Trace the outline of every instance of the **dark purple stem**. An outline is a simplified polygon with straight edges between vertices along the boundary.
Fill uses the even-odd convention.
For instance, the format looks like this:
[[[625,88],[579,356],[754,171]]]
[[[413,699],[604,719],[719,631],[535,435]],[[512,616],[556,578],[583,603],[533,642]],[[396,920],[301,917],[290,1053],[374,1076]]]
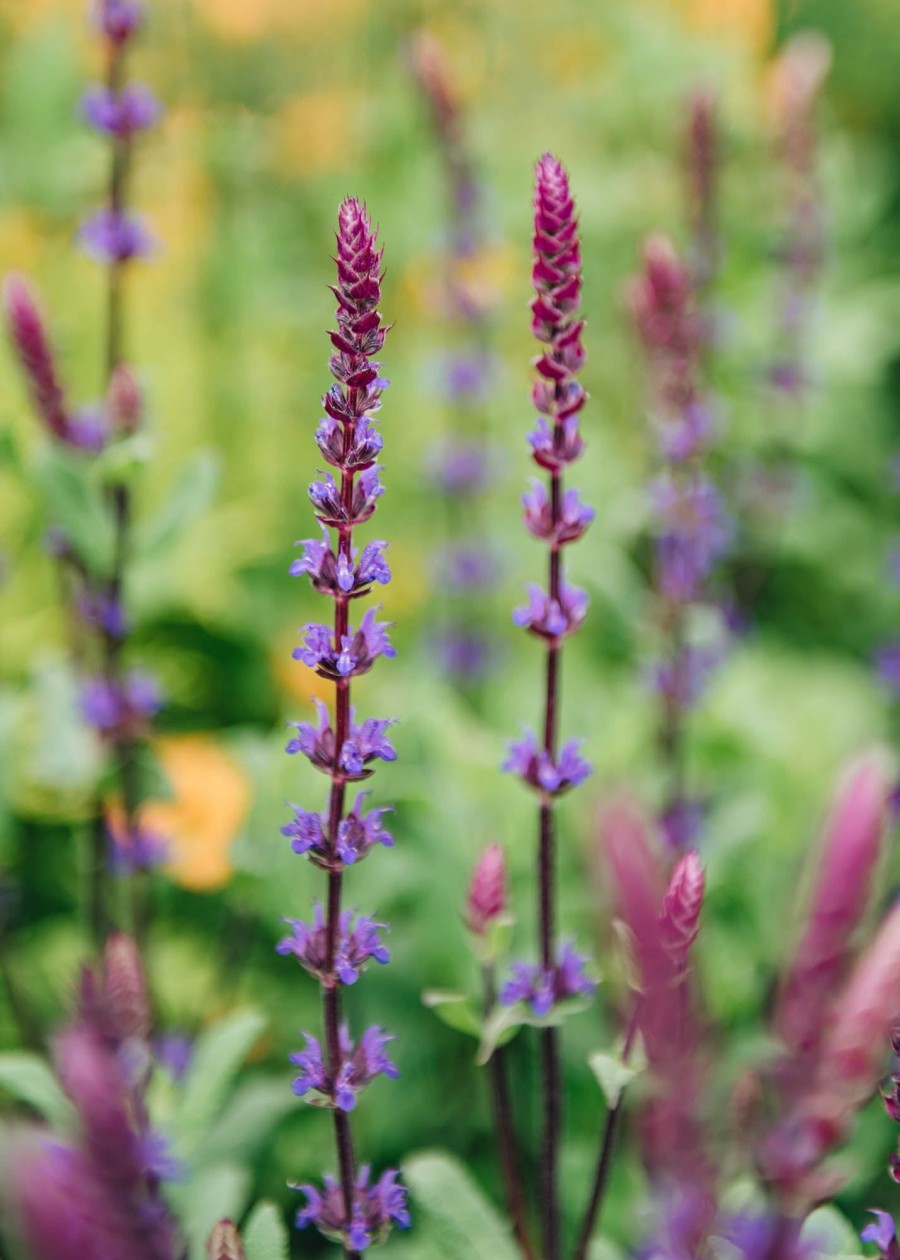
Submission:
[[[342,887],[342,872],[339,867],[328,872],[325,975],[330,978],[322,987],[324,1031],[329,1074],[332,1080],[336,1079],[341,1066],[340,1033],[341,1008],[339,984],[335,971],[335,958],[340,927]],[[332,853],[336,855],[338,832],[344,814],[345,780],[339,766],[339,756],[350,730],[350,679],[340,679],[335,682],[335,742],[336,754],[329,803],[329,840]],[[338,1167],[346,1219],[349,1223],[353,1215],[356,1168],[351,1128],[346,1113],[334,1106],[333,1113]],[[345,595],[336,594],[334,615],[335,641],[338,645],[349,632],[349,602]],[[341,470],[341,498],[349,516],[352,507],[354,472]],[[352,525],[339,528],[339,552],[350,558],[352,547]],[[358,408],[357,391],[350,390],[350,412],[355,415]],[[344,1251],[349,1260],[358,1260],[358,1254],[345,1246]]]
[[[608,1186],[615,1153],[624,1116],[624,1089],[615,1104],[608,1109],[597,1164],[591,1195],[579,1235],[573,1260],[586,1260],[588,1250],[600,1217],[600,1212]],[[622,1054],[622,1062],[627,1064],[634,1044],[638,1026],[639,999],[636,997],[628,1024]]]
[[[531,1241],[520,1166],[508,1077],[508,1053],[506,1047],[498,1046],[490,1058],[488,1069],[491,1098],[500,1164],[513,1232],[524,1260],[538,1260]],[[494,965],[485,965],[484,972],[485,1013],[489,1013],[497,1002]]]

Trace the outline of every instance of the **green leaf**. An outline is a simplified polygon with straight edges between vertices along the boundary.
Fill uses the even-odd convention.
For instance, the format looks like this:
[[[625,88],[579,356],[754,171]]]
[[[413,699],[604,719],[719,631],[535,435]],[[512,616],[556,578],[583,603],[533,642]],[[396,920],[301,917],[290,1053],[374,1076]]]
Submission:
[[[253,1211],[243,1233],[243,1239],[247,1260],[289,1260],[289,1236],[279,1212],[273,1203],[264,1202],[259,1204]]]
[[[72,1107],[47,1064],[37,1055],[25,1052],[10,1052],[0,1054],[0,1087],[20,1101],[29,1105],[58,1130],[71,1128],[75,1119]]]
[[[132,487],[147,466],[154,451],[154,443],[147,433],[138,433],[109,444],[95,462],[94,470],[95,478],[108,484],[117,484]]]
[[[617,1106],[625,1089],[642,1070],[640,1065],[631,1066],[623,1061],[621,1054],[606,1052],[597,1052],[589,1056],[588,1062],[604,1093],[608,1107],[611,1109]]]
[[[547,1028],[561,1026],[568,1017],[583,1012],[590,1007],[592,999],[588,997],[578,997],[559,1002],[547,1016],[535,1016],[525,1004],[520,1002],[511,1007],[496,1006],[484,1023],[481,1043],[476,1060],[479,1066],[485,1065],[490,1059],[496,1048],[512,1040],[521,1027]]]
[[[835,1207],[829,1205],[818,1208],[807,1217],[801,1232],[801,1245],[805,1244],[813,1255],[828,1257],[859,1257],[862,1252],[859,1237],[850,1223]]]
[[[103,492],[91,482],[88,468],[75,461],[77,457],[65,454],[56,448],[46,447],[35,465],[35,483],[51,524],[59,527],[64,531],[77,554],[92,572],[106,574],[112,569],[115,545],[113,518],[103,499]]]
[[[276,1125],[288,1114],[297,1109],[297,1099],[285,1085],[284,1079],[267,1078],[251,1079],[238,1086],[194,1155],[195,1163],[219,1161],[247,1162],[264,1143],[269,1140]]]
[[[266,1021],[261,1013],[249,1009],[236,1012],[202,1034],[198,1040],[196,1050],[183,1090],[183,1102],[175,1120],[175,1141],[178,1152],[184,1159],[193,1156],[218,1118],[229,1095],[235,1077],[245,1057],[264,1029]]]
[[[235,1165],[217,1164],[184,1182],[172,1184],[167,1195],[184,1227],[188,1243],[190,1260],[204,1260],[206,1253],[206,1242],[214,1226],[223,1218],[239,1220],[245,1205],[250,1184],[250,1171]]]
[[[518,1260],[518,1250],[503,1219],[462,1164],[455,1159],[441,1152],[424,1152],[404,1161],[403,1172],[420,1217],[417,1227],[417,1245],[420,1238],[425,1251],[446,1260]]]
[[[155,515],[138,533],[136,542],[138,551],[145,556],[161,551],[171,545],[191,522],[203,514],[212,501],[218,484],[221,463],[212,451],[201,451],[185,469],[178,483]]]
[[[482,1037],[482,1020],[472,1001],[466,995],[450,991],[426,990],[423,994],[422,999],[425,1006],[433,1010],[441,1021],[449,1027],[477,1038]]]

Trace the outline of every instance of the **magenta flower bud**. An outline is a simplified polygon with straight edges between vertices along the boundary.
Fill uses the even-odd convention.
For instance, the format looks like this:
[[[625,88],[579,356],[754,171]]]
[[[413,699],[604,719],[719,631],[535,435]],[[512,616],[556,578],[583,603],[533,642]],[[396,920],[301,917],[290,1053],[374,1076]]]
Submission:
[[[207,1260],[245,1260],[245,1253],[241,1239],[237,1229],[233,1222],[227,1219],[223,1219],[214,1226],[207,1243]]]
[[[468,893],[465,918],[469,929],[478,936],[484,936],[504,913],[507,907],[508,895],[506,861],[504,851],[501,845],[493,843],[484,850],[474,869]]]
[[[71,442],[71,425],[63,389],[58,378],[55,360],[41,312],[23,279],[16,275],[10,275],[5,282],[3,298],[8,328],[16,354],[25,375],[35,410],[49,432],[61,441]]]
[[[854,970],[845,988],[832,1007],[830,1024],[823,1038],[817,1091],[808,1109],[813,1115],[847,1123],[854,1113],[872,1094],[882,1073],[890,1032],[900,1016],[900,904],[892,910]]]
[[[774,1023],[775,1030],[792,1056],[813,1054],[820,1043],[827,1020],[827,1012],[847,964],[852,937],[868,904],[874,872],[878,861],[892,782],[889,759],[878,749],[853,764],[843,775],[825,830],[824,843],[818,865],[818,872],[807,923],[779,996]]]
[[[673,872],[663,902],[660,918],[661,938],[663,948],[679,972],[683,971],[687,964],[688,953],[698,933],[700,914],[704,897],[705,873],[696,851],[689,851],[679,860]]]
[[[118,1037],[123,1041],[133,1038],[148,1040],[151,1031],[152,1019],[146,981],[139,951],[133,939],[121,934],[113,934],[107,942],[105,953],[105,988],[108,1007]]]
[[[114,369],[110,382],[107,399],[109,417],[113,431],[125,435],[134,434],[141,426],[144,413],[144,398],[142,389],[133,371],[124,364],[120,364]]]

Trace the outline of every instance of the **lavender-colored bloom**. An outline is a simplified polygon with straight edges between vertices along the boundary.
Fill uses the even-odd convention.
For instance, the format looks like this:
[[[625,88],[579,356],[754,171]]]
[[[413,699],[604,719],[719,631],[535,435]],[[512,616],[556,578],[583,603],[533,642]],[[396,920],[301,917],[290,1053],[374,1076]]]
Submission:
[[[91,453],[98,453],[104,449],[110,437],[109,419],[106,410],[99,406],[86,406],[76,410],[71,414],[66,440],[68,444]]]
[[[651,487],[651,494],[658,521],[656,552],[659,587],[663,595],[674,602],[687,603],[696,599],[714,564],[727,549],[731,536],[730,524],[719,494],[714,485],[701,475],[696,474],[685,480],[666,476],[658,478]]]
[[[86,121],[96,130],[128,141],[136,132],[152,128],[161,114],[161,106],[151,91],[141,84],[129,84],[116,93],[105,85],[97,84],[88,89],[82,100],[82,108]]]
[[[79,242],[87,254],[96,261],[108,264],[121,264],[134,259],[148,257],[155,249],[155,241],[142,219],[135,216],[104,209],[98,211],[81,226],[78,236]]]
[[[145,7],[137,0],[95,0],[93,8],[93,20],[98,29],[115,45],[121,45],[128,41],[142,26],[145,16]]]
[[[443,493],[452,496],[466,496],[480,491],[488,483],[490,471],[488,457],[483,443],[464,439],[442,439],[429,453],[427,460],[427,469],[430,476]]]
[[[350,779],[367,778],[371,772],[367,767],[372,760],[394,761],[397,754],[385,733],[393,723],[392,719],[366,719],[358,725],[355,721],[355,710],[351,710],[350,733],[336,761],[335,735],[330,723],[327,706],[316,697],[315,703],[319,714],[317,726],[303,722],[290,723],[298,733],[287,743],[286,750],[289,754],[304,753],[315,767],[330,775],[338,771]]]
[[[193,1060],[194,1052],[194,1042],[192,1038],[182,1033],[170,1032],[154,1037],[152,1045],[155,1062],[163,1067],[174,1082],[178,1083],[184,1080]]]
[[[497,576],[497,562],[495,554],[482,543],[469,542],[445,548],[439,555],[436,562],[439,582],[452,590],[461,591],[488,587],[493,584]]]
[[[349,558],[344,552],[334,555],[327,532],[323,527],[323,538],[303,540],[297,544],[304,549],[301,557],[290,566],[291,576],[308,574],[314,588],[321,593],[355,596],[366,594],[373,583],[386,584],[391,581],[391,571],[383,555],[388,545],[385,541],[373,541],[366,545],[360,559],[357,549],[351,548]]]
[[[670,802],[660,816],[660,824],[663,836],[668,846],[675,851],[681,851],[688,847],[698,836],[702,827],[704,814],[703,802],[695,798],[680,796]]]
[[[462,682],[471,682],[482,678],[488,671],[492,658],[491,643],[483,632],[467,626],[450,624],[443,627],[431,638],[431,650],[441,671]]]
[[[125,732],[134,733],[142,730],[148,718],[153,716],[161,706],[161,697],[158,686],[152,676],[141,670],[128,673],[121,684],[105,676],[98,676],[85,680],[81,693],[81,709],[86,721],[104,735],[113,736]]]
[[[371,808],[367,813],[363,813],[363,804],[369,793],[359,792],[352,810],[339,824],[336,846],[336,851],[344,865],[352,865],[366,856],[376,844],[391,848],[394,843],[393,837],[382,825],[381,820],[383,815],[391,810],[391,806]]]
[[[540,1018],[549,1014],[558,1003],[580,995],[592,995],[597,985],[586,973],[586,958],[578,954],[571,942],[567,942],[561,950],[557,964],[553,968],[545,969],[535,964],[517,963],[513,965],[511,976],[501,991],[500,1000],[503,1005],[510,1006],[524,1001],[530,1006],[534,1015]]]
[[[328,970],[327,930],[324,912],[320,904],[315,904],[312,925],[291,919],[284,919],[291,927],[291,935],[278,942],[277,952],[284,955],[293,954],[308,973],[326,985],[334,985],[338,980],[346,986],[355,983],[361,970],[370,959],[384,965],[390,958],[389,952],[380,940],[380,933],[385,926],[364,915],[355,915],[350,911],[342,912],[334,958],[334,972]]]
[[[140,871],[152,870],[164,864],[168,859],[170,848],[168,840],[163,836],[140,826],[133,825],[128,831],[123,832],[115,828],[108,829],[110,870],[116,875],[125,877],[131,876]]]
[[[673,660],[657,663],[648,672],[649,683],[657,692],[668,707],[687,712],[699,701],[720,659],[719,652],[709,649],[688,646],[679,651]]]
[[[525,526],[534,537],[561,545],[575,541],[581,538],[596,515],[594,509],[583,503],[576,489],[569,489],[564,492],[558,521],[554,523],[551,504],[544,484],[536,479],[531,479],[531,490],[521,497],[525,511]]]
[[[875,657],[876,670],[880,678],[893,696],[900,696],[900,641],[884,644],[876,650]]]
[[[304,1034],[306,1045],[302,1051],[294,1052],[290,1055],[290,1061],[298,1070],[293,1080],[292,1087],[294,1094],[299,1097],[304,1097],[311,1092],[327,1096],[329,1092],[328,1072],[324,1062],[321,1044],[317,1039],[309,1034]]]
[[[310,622],[303,630],[303,645],[294,650],[293,656],[318,672],[321,676],[334,679],[358,676],[367,673],[379,656],[393,657],[397,654],[386,633],[390,623],[377,622],[376,609],[369,609],[364,615],[356,631],[341,638],[340,652],[335,646],[331,627]],[[351,587],[355,578],[350,576]]]
[[[516,774],[527,784],[539,792],[554,796],[559,795],[584,781],[592,772],[591,765],[580,757],[579,751],[582,741],[576,740],[567,742],[558,758],[554,761],[546,750],[540,747],[533,731],[525,731],[521,739],[510,744],[508,756],[502,767],[504,771]]]
[[[323,480],[310,483],[308,494],[321,524],[337,528],[341,526],[356,526],[364,523],[374,513],[378,498],[385,492],[379,476],[381,470],[379,465],[371,465],[361,472],[354,483],[349,509],[342,501],[340,491],[331,474],[326,474]]]
[[[554,429],[543,416],[538,418],[536,428],[528,436],[533,458],[538,465],[552,472],[558,472],[580,458],[585,446],[579,430],[577,416],[571,415],[557,426],[558,437],[554,434]]]
[[[588,596],[584,591],[561,582],[559,588],[559,599],[554,599],[541,587],[533,583],[528,586],[528,604],[513,613],[514,624],[548,640],[558,641],[574,633],[583,623],[588,604]]]
[[[869,1209],[870,1213],[875,1219],[860,1232],[860,1237],[862,1241],[874,1243],[887,1260],[895,1260],[900,1254],[900,1247],[897,1242],[896,1233],[896,1227],[893,1217],[887,1212],[877,1209]]]
[[[344,1244],[349,1251],[363,1251],[370,1245],[384,1240],[392,1222],[401,1228],[408,1228],[410,1220],[406,1202],[406,1190],[398,1181],[399,1173],[395,1170],[387,1170],[376,1183],[370,1185],[370,1167],[364,1164],[359,1172],[353,1194],[353,1210],[351,1219],[347,1221],[342,1188],[333,1178],[326,1176],[322,1192],[310,1185],[295,1187],[306,1196],[307,1205],[297,1213],[296,1224],[299,1229],[314,1224],[325,1236]]]
[[[384,1048],[393,1038],[376,1026],[371,1026],[365,1030],[355,1048],[345,1026],[341,1031],[341,1052],[343,1061],[334,1086],[334,1097],[336,1105],[347,1113],[355,1107],[357,1094],[379,1075],[395,1080],[399,1075],[397,1067],[387,1055]]]
[[[111,638],[120,639],[125,637],[129,629],[129,623],[120,601],[111,592],[85,589],[76,596],[75,604],[79,615],[85,623],[98,628]]]

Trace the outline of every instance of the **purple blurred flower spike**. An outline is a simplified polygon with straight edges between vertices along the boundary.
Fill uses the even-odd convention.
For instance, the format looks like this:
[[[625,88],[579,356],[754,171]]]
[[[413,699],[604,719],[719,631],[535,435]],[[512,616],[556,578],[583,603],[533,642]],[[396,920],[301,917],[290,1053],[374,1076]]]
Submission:
[[[93,20],[98,29],[113,45],[120,46],[124,44],[135,35],[143,24],[145,17],[145,6],[137,0],[94,0],[93,9]]]
[[[139,84],[129,84],[116,94],[104,85],[96,85],[87,90],[82,100],[82,109],[87,123],[98,131],[129,141],[136,133],[153,127],[161,115],[161,105],[149,89]]]
[[[686,967],[689,951],[699,931],[699,921],[705,889],[705,874],[698,855],[695,851],[690,851],[681,858],[673,871],[660,914],[661,938],[663,948],[680,974]]]
[[[77,445],[72,438],[71,421],[43,317],[25,281],[17,275],[9,275],[4,283],[3,300],[9,334],[29,387],[35,410],[50,434],[60,441]]]
[[[141,218],[107,209],[98,211],[81,226],[77,238],[85,252],[95,261],[106,264],[122,264],[135,259],[148,258],[154,251],[157,243]]]

